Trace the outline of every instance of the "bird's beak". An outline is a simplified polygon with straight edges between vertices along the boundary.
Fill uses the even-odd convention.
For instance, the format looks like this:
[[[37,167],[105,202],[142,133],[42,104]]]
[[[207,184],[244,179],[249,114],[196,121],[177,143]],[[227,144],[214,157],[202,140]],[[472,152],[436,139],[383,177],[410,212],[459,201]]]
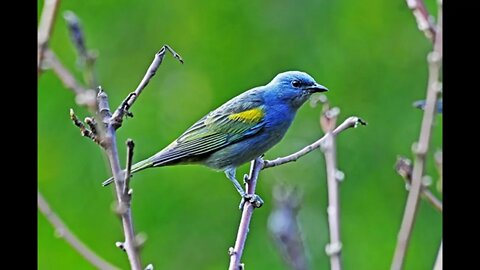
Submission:
[[[317,83],[314,84],[314,85],[306,87],[306,91],[307,90],[311,93],[324,92],[328,91],[328,88]]]

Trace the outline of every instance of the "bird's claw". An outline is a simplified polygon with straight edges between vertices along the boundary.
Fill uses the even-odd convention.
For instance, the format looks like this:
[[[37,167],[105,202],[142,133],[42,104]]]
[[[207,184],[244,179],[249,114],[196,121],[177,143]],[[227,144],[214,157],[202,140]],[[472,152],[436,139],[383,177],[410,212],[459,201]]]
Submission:
[[[249,181],[249,175],[248,174],[244,174],[243,181],[244,185],[248,183]]]
[[[255,194],[245,194],[242,198],[239,207],[240,210],[243,210],[244,206],[247,201],[251,203],[254,208],[261,208],[264,203],[264,202],[261,198],[261,197]]]

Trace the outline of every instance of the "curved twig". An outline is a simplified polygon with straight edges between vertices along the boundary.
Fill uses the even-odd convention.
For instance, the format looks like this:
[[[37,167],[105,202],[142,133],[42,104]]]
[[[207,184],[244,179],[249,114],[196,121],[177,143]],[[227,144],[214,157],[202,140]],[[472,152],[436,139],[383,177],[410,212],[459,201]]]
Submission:
[[[327,135],[325,135],[313,143],[294,153],[284,157],[277,158],[273,160],[265,160],[265,164],[263,169],[265,169],[281,165],[287,163],[291,162],[296,161],[301,157],[305,155],[318,148],[320,148],[326,139]],[[348,118],[331,133],[335,136],[349,128],[356,128],[359,124],[364,125],[368,124],[364,120],[356,116],[352,116]]]
[[[93,265],[99,269],[106,270],[115,270],[119,268],[110,264],[91,250],[73,234],[60,218],[53,212],[49,205],[40,192],[41,191],[37,191],[37,196],[38,208],[47,219],[53,226],[58,233],[63,238],[81,255],[88,261]]]

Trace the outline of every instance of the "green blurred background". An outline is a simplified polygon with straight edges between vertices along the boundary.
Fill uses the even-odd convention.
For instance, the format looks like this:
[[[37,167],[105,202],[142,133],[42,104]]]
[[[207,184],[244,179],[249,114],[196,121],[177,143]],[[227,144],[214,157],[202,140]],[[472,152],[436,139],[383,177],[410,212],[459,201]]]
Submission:
[[[188,1],[184,0],[168,1],[83,0],[62,2],[50,45],[65,65],[82,78],[62,15],[65,10],[72,10],[79,16],[87,36],[87,47],[98,50],[97,70],[100,82],[109,95],[112,107],[116,107],[128,93],[136,87],[154,56],[163,44],[169,44],[184,57],[185,64],[181,65],[168,55],[144,93],[132,109],[135,118],[126,120],[117,135],[123,164],[125,155],[124,141],[131,137],[136,143],[135,160],[146,158],[168,144],[198,119],[227,100],[249,88],[267,83],[279,72],[289,70],[306,71],[331,90],[327,95],[332,104],[341,108],[340,121],[354,114],[368,120],[368,126],[342,133],[338,139],[338,165],[347,176],[341,186],[341,228],[345,269],[389,269],[407,195],[403,181],[393,170],[398,153],[411,157],[411,145],[418,137],[423,112],[412,107],[413,100],[424,99],[427,79],[426,55],[432,45],[417,29],[415,21],[405,1],[357,0],[331,1]],[[144,264],[153,263],[156,269],[226,269],[229,261],[227,250],[234,242],[240,216],[238,195],[224,175],[200,166],[181,166],[148,170],[136,175],[133,182],[133,212],[136,231],[146,233],[148,239],[141,253]],[[112,187],[102,188],[100,183],[111,175],[106,168],[106,159],[97,145],[79,135],[68,116],[69,108],[73,108],[82,119],[89,115],[87,110],[76,105],[73,94],[64,88],[52,72],[46,71],[38,81],[38,188],[74,233],[103,258],[124,269],[128,268],[127,256],[115,247],[114,242],[123,240],[120,221],[111,210],[114,194]],[[295,185],[304,190],[304,201],[299,217],[306,244],[310,269],[328,269],[329,262],[324,250],[328,240],[326,182],[323,154],[316,150],[299,161],[263,172],[257,191],[267,203],[254,214],[243,260],[248,269],[287,269],[267,232],[267,219],[272,206],[272,187],[277,183]],[[431,269],[441,240],[443,218],[429,205],[422,200],[406,263],[406,269]],[[38,211],[38,269],[95,269],[62,239],[55,237],[54,229]],[[267,159],[292,153],[323,135],[318,123],[320,109],[305,104],[283,141],[266,154]],[[432,149],[440,149],[442,141],[442,116],[435,120]],[[427,171],[436,180],[438,176],[430,153]],[[246,164],[238,170],[239,177],[249,170]],[[429,9],[435,13],[435,1],[427,1]],[[38,1],[39,15],[44,1]]]

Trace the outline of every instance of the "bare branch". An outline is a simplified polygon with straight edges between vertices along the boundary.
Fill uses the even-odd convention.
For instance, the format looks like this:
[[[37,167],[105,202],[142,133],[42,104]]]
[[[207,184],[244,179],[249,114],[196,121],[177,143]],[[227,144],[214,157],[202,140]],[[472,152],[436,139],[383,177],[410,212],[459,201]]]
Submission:
[[[154,59],[140,83],[137,87],[134,92],[130,93],[124,101],[120,105],[114,113],[112,119],[114,123],[113,124],[116,129],[120,127],[122,122],[125,115],[132,116],[128,111],[142,92],[143,90],[148,84],[151,79],[155,74],[162,62],[166,51],[168,51],[178,60],[183,64],[183,60],[179,54],[178,54],[172,49],[168,45],[164,45],[155,55]]]
[[[297,188],[279,186],[275,186],[273,190],[274,205],[268,219],[268,228],[285,262],[294,270],[304,270],[308,269],[307,258],[306,259],[305,249],[299,224],[298,223],[297,216],[301,203],[301,195]]]
[[[62,82],[65,87],[70,90],[75,94],[75,100],[78,105],[83,106],[87,106],[92,112],[96,112],[96,91],[92,89],[87,89],[79,83],[68,69],[63,66],[63,65],[55,55],[54,52],[47,48],[45,51],[45,61],[54,72],[57,76]]]
[[[99,124],[92,118],[86,117],[85,122],[90,128],[90,130],[78,119],[72,109],[70,116],[75,125],[80,128],[82,135],[90,138],[97,142],[106,152],[115,181],[116,193],[118,204],[117,212],[121,217],[125,239],[124,243],[117,242],[117,246],[121,247],[126,251],[130,265],[132,270],[141,270],[141,263],[139,253],[139,248],[146,238],[141,235],[136,236],[134,232],[131,209],[131,192],[128,188],[128,184],[132,162],[133,148],[133,141],[128,142],[127,170],[128,176],[121,170],[118,154],[118,150],[116,140],[116,130],[120,125],[115,125],[116,121],[112,120],[107,94],[98,85],[98,94],[94,89],[87,90],[76,81],[74,76],[61,64],[52,51],[48,50],[46,53],[48,57],[48,63],[66,87],[74,92],[78,104],[88,106],[91,112],[96,115],[97,119],[100,119]],[[87,54],[87,58],[89,57],[80,28],[78,20],[73,13],[67,13],[66,18],[70,28],[73,42],[80,54]],[[174,54],[180,61],[182,59],[167,46],[161,56],[168,50]],[[161,58],[157,66],[150,72],[152,77],[161,62]],[[41,63],[40,51],[43,55],[43,46],[41,52],[39,46],[39,68]],[[136,97],[132,100],[128,100],[126,104],[131,105]],[[85,71],[93,73],[93,60],[90,67],[92,71]],[[89,83],[91,86],[95,84],[90,79]],[[146,268],[153,268],[151,264]],[[124,109],[123,102],[120,108]],[[148,83],[147,79],[143,87]],[[136,93],[137,96],[141,90]]]
[[[398,157],[395,165],[395,169],[399,175],[403,178],[406,183],[407,186],[411,186],[411,176],[413,168],[412,164],[410,160],[404,157]],[[443,210],[443,206],[442,201],[435,196],[428,188],[426,185],[422,185],[422,194],[425,199],[435,208],[439,211],[442,212]]]
[[[105,140],[105,144],[103,145],[109,161],[114,179],[119,210],[118,212],[121,217],[125,239],[123,246],[129,259],[131,269],[136,270],[141,270],[141,263],[138,251],[137,241],[136,243],[130,203],[131,203],[131,197],[124,193],[125,187],[125,178],[126,176],[120,166],[118,151],[116,140],[116,132],[112,125],[108,125],[103,140]],[[107,94],[102,90],[100,89],[97,100],[99,110],[99,114],[103,117],[102,120],[105,123],[109,123],[111,118]]]
[[[259,206],[254,205],[252,202],[247,200],[244,205],[237,235],[234,247],[229,249],[230,261],[229,270],[237,270],[244,269],[243,265],[240,264],[247,236],[249,229],[250,222],[253,214],[253,210]],[[262,157],[259,157],[251,162],[250,172],[248,178],[245,179],[246,185],[246,194],[252,196],[256,196],[255,192],[258,176],[260,172],[264,166],[264,161]]]
[[[327,136],[325,135],[315,142],[292,154],[284,157],[277,158],[273,160],[265,160],[265,165],[263,169],[269,168],[281,165],[287,163],[291,162],[296,161],[301,157],[305,155],[318,148],[320,148],[325,141]],[[348,118],[331,133],[335,136],[349,128],[356,128],[359,124],[364,125],[368,124],[360,118],[355,116],[352,116]]]
[[[95,141],[95,137],[91,131],[87,129],[83,123],[78,119],[73,110],[74,109],[70,109],[70,117],[74,124],[76,126],[80,129],[81,133],[82,136],[87,137]]]
[[[431,41],[435,41],[436,36],[436,32],[435,25],[433,21],[433,17],[429,14],[423,1],[424,0],[406,0],[408,6],[412,11],[417,23],[418,29],[423,32],[427,38]]]
[[[118,267],[114,266],[107,262],[90,249],[74,235],[64,223],[52,210],[47,202],[44,198],[40,191],[37,191],[37,200],[38,208],[47,219],[52,225],[55,229],[58,234],[63,238],[81,255],[89,262],[93,265],[99,269],[108,270],[119,269]]]
[[[50,37],[53,30],[53,27],[60,1],[61,0],[45,0],[44,5],[41,16],[38,31],[38,42],[37,65],[37,73],[40,74],[41,72],[45,49],[47,48]]]
[[[332,270],[341,270],[342,268],[341,256],[342,244],[340,237],[340,209],[338,185],[339,185],[338,173],[336,157],[336,147],[335,136],[333,135],[333,131],[339,111],[339,110],[335,108],[329,109],[328,102],[324,107],[324,111],[322,114],[320,121],[322,128],[326,133],[324,146],[322,149],[324,153],[327,175],[328,201],[328,207],[327,209],[329,226],[330,242],[325,249],[328,256],[330,256],[330,266]]]
[[[57,76],[62,82],[67,89],[72,90],[75,95],[79,95],[83,93],[86,89],[78,82],[68,69],[66,69],[56,56],[52,50],[46,49],[45,52],[45,58],[47,59],[49,67],[51,67]],[[78,104],[81,105],[83,104]]]
[[[416,155],[412,175],[412,185],[407,200],[401,227],[398,236],[397,244],[391,268],[393,270],[399,270],[403,269],[404,260],[411,235],[417,211],[420,194],[422,190],[422,179],[424,174],[425,162],[425,157],[428,151],[433,123],[435,115],[437,100],[441,90],[440,74],[442,55],[442,4],[440,0],[438,10],[438,23],[436,29],[437,32],[433,50],[428,56],[429,68],[429,73],[426,102],[418,144],[414,144],[414,151]]]

